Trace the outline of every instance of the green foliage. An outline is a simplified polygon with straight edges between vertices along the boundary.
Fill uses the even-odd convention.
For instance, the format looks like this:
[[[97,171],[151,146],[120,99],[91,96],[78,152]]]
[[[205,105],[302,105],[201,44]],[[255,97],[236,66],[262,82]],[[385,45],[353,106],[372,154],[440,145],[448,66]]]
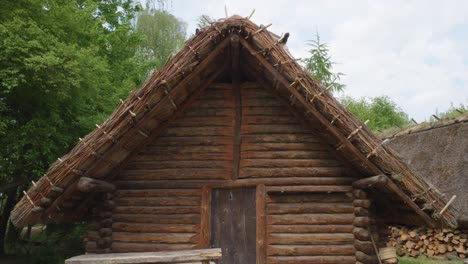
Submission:
[[[400,127],[409,123],[408,117],[388,96],[380,96],[367,100],[366,98],[354,99],[350,97],[345,97],[341,99],[341,103],[353,114],[359,119],[364,122],[369,119],[367,125],[371,130],[378,131],[393,127]]]
[[[147,4],[147,8],[139,14],[137,24],[137,30],[144,35],[144,41],[140,52],[144,59],[149,63],[148,68],[153,68],[160,69],[171,56],[183,46],[186,34],[186,24],[178,19],[174,16],[161,8],[157,9],[151,8]]]
[[[458,106],[456,106],[452,103],[450,107],[450,108],[445,111],[436,113],[436,114],[440,119],[444,118],[454,118],[463,114],[464,114],[468,113],[468,105],[461,104]],[[431,123],[432,122],[436,121],[432,116],[430,119]]]
[[[86,229],[86,225],[82,224],[75,225],[73,224],[49,224],[44,231],[37,234],[32,234],[30,241],[21,241],[10,246],[17,248],[14,251],[18,254],[25,255],[27,259],[27,263],[38,264],[64,263],[64,260],[70,257],[83,254],[84,250],[83,239]]]
[[[335,73],[332,71],[334,62],[331,61],[331,57],[329,54],[328,44],[320,42],[320,37],[317,32],[315,40],[311,40],[308,45],[312,47],[309,51],[310,57],[303,60],[305,64],[305,68],[309,71],[320,84],[331,91],[335,92],[339,92],[344,91],[345,85],[338,82],[343,74],[342,72]]]

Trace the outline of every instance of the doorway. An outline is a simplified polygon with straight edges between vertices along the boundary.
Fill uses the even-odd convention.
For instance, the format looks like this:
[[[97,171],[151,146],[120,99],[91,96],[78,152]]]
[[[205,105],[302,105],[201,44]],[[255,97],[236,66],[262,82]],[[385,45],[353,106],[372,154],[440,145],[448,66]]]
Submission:
[[[220,264],[254,264],[256,261],[256,188],[236,188],[234,189],[212,189],[211,212],[211,247],[221,248],[223,256],[217,263]]]

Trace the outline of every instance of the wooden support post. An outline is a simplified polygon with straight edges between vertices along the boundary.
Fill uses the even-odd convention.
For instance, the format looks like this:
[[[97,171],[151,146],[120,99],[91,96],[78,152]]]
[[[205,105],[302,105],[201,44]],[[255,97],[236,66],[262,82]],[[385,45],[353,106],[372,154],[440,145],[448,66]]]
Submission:
[[[240,136],[242,117],[241,97],[240,80],[240,46],[239,41],[240,37],[236,34],[232,34],[230,38],[231,50],[231,75],[232,87],[235,100],[235,114],[234,135],[233,162],[232,179],[237,179],[239,174],[240,160],[241,134]]]
[[[256,193],[256,208],[257,212],[256,225],[256,264],[262,264],[266,263],[266,244],[267,246],[266,235],[266,190],[265,185],[262,184],[257,186]]]
[[[211,231],[211,189],[207,187],[203,187],[201,197],[201,218],[200,231],[201,235],[200,248],[209,248],[210,246],[211,235],[210,229]]]

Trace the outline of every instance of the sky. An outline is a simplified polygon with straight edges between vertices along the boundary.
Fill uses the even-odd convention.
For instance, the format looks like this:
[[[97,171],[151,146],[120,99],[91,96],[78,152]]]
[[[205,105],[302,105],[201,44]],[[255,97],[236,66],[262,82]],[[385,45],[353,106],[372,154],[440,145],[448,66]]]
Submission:
[[[280,0],[237,0],[233,1],[213,0],[172,0],[167,7],[168,11],[187,23],[188,35],[194,34],[197,24],[197,18],[203,14],[216,18],[224,18],[226,8],[229,16],[234,15],[249,16],[255,10],[251,19],[259,25],[273,23],[269,30],[279,35],[286,32],[290,33],[287,46],[295,58],[308,58],[308,41],[314,38],[317,31],[323,41],[328,44],[334,65],[334,71],[345,73],[342,81],[346,86],[345,92],[336,96],[369,97],[387,95],[412,118],[419,122],[429,118],[433,114],[446,110],[452,105],[468,104],[468,1],[395,1],[342,1],[326,0],[322,1]]]

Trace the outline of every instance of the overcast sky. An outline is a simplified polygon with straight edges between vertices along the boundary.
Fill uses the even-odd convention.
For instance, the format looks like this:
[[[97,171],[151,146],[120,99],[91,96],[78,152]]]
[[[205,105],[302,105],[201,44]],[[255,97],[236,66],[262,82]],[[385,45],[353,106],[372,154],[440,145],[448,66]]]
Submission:
[[[443,111],[449,108],[451,104],[468,104],[468,1],[330,1],[306,1],[294,0],[282,1],[260,0],[237,0],[233,1],[211,0],[173,0],[167,9],[188,24],[188,36],[194,33],[198,17],[203,13],[215,18],[225,17],[225,5],[230,16],[234,14],[247,16],[255,9],[252,19],[257,24],[274,24],[268,29],[279,35],[287,31],[291,34],[287,46],[296,58],[307,58],[307,41],[314,38],[317,30],[323,41],[329,44],[333,61],[337,62],[335,70],[346,74],[341,81],[347,85],[345,93],[354,97],[388,95],[406,112],[418,121],[422,121],[437,111]]]

